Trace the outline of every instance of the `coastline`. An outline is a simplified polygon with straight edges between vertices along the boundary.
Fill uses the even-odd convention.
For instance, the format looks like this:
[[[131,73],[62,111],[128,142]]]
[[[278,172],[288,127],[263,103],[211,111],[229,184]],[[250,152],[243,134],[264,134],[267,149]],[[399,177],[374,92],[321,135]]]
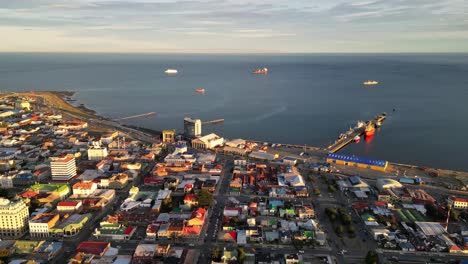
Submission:
[[[130,125],[125,125],[106,117],[99,115],[93,110],[81,104],[78,106],[73,105],[66,99],[76,94],[74,91],[41,91],[39,92],[25,92],[1,94],[0,98],[12,96],[20,96],[40,98],[48,104],[44,106],[60,111],[69,118],[79,119],[83,119],[95,127],[109,131],[114,130],[133,138],[146,142],[158,142],[160,137],[156,138],[153,136],[159,136],[161,131]],[[390,173],[396,170],[406,171],[415,175],[423,173],[429,176],[431,172],[437,172],[439,177],[450,177],[455,178],[460,181],[465,180],[468,182],[468,172],[451,170],[450,169],[430,168],[417,165],[405,164],[389,161],[389,164],[394,168],[388,172]],[[321,152],[323,155],[323,148],[308,146],[308,150]]]

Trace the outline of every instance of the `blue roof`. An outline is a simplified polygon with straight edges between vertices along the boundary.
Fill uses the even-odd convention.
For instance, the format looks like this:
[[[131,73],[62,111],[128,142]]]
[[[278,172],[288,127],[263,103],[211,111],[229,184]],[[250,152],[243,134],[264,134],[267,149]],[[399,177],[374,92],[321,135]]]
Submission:
[[[336,160],[341,160],[350,162],[354,162],[373,166],[385,167],[387,163],[387,161],[381,160],[377,160],[365,158],[349,155],[342,154],[336,153],[331,153],[326,157],[328,158]]]
[[[360,183],[361,183],[361,179],[357,176],[352,176],[348,178],[350,179],[349,180],[352,185],[356,185]]]
[[[414,182],[414,180],[410,178],[405,178],[403,177],[399,179],[399,182],[404,183],[408,183],[413,184]]]

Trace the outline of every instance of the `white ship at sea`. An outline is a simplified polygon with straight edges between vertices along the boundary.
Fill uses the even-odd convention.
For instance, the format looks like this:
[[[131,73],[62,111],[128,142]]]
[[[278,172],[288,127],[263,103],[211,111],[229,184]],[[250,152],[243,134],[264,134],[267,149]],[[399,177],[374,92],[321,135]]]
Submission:
[[[168,74],[177,74],[178,72],[178,70],[176,69],[166,69],[165,73]]]

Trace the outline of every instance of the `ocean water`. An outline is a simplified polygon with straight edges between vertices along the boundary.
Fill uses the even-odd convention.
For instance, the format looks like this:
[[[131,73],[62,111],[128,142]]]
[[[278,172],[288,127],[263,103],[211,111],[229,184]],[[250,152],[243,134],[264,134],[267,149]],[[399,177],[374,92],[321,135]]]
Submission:
[[[468,130],[468,54],[356,54],[262,55],[137,54],[0,54],[0,91],[69,90],[76,91],[75,99],[105,116],[115,118],[157,111],[157,116],[124,121],[129,124],[159,130],[173,128],[182,132],[184,116],[188,116],[205,120],[224,118],[226,123],[203,127],[204,133],[213,131],[227,138],[240,138],[282,143],[306,144],[312,146],[325,146],[335,140],[339,134],[354,126],[357,120],[367,120],[387,111],[388,118],[370,141],[348,146],[341,152],[397,162],[468,171],[468,160],[466,135]],[[266,66],[271,71],[266,75],[252,75],[250,70]],[[365,87],[360,84],[367,79],[379,80],[380,85]],[[180,73],[171,77],[164,74],[166,68],[176,68]],[[204,88],[207,92],[203,95],[193,91],[198,88]]]

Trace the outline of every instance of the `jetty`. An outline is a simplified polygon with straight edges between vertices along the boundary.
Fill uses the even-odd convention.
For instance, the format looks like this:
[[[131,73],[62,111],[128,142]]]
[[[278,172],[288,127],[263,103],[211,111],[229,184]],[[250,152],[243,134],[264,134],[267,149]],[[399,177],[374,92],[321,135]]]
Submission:
[[[156,112],[150,112],[146,113],[137,115],[129,116],[121,118],[115,119],[117,121],[132,119],[137,118],[151,116],[156,115]]]
[[[355,140],[353,139],[357,136],[361,136],[364,134],[366,126],[361,126],[363,127],[356,127],[353,129],[347,132],[344,137],[341,137],[338,139],[333,143],[323,150],[329,153],[335,153],[349,144]],[[386,114],[384,112],[383,114],[376,117],[375,119],[367,121],[366,124],[369,124],[376,127],[379,127],[386,118]]]
[[[226,120],[222,119],[215,119],[217,120],[206,121],[202,122],[203,125],[214,124],[222,123]]]

